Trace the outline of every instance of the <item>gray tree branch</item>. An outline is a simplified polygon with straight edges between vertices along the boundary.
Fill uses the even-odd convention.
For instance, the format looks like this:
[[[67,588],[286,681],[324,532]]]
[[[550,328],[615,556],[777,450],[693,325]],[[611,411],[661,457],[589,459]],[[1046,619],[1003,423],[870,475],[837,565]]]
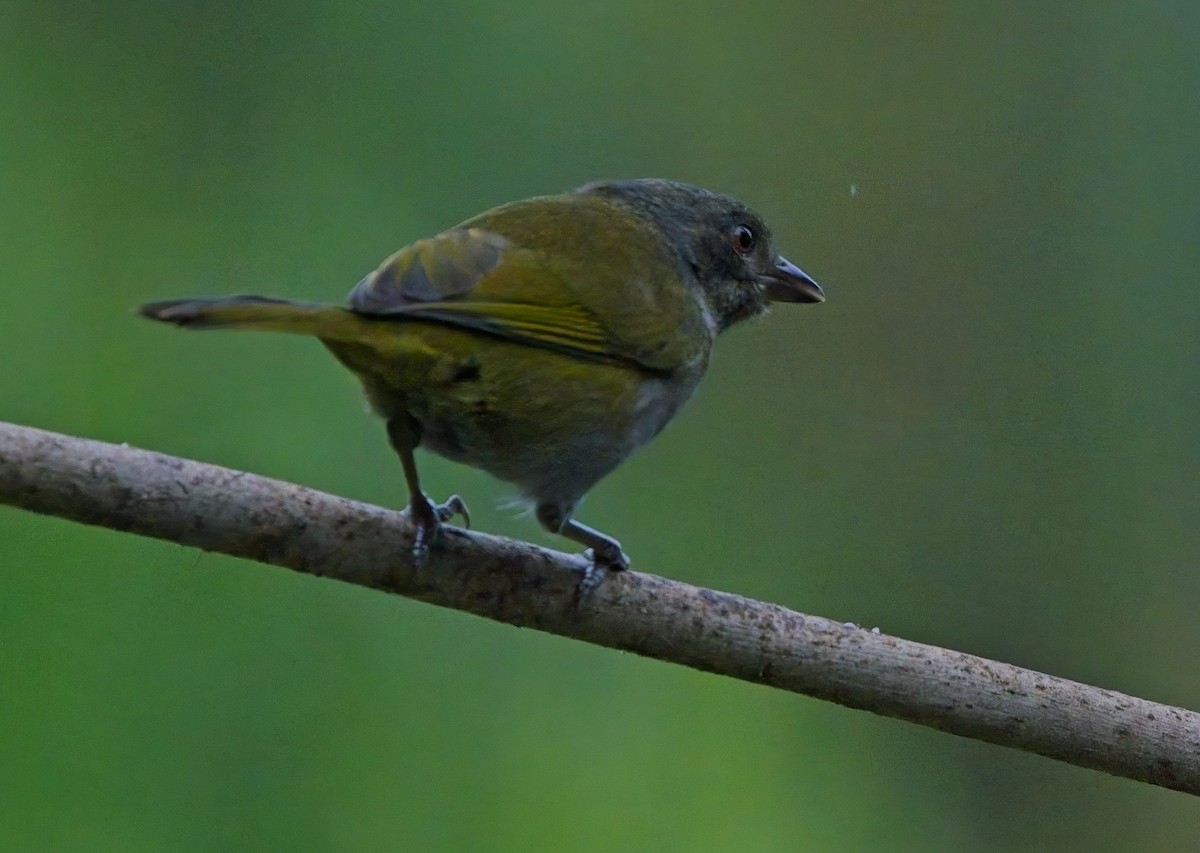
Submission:
[[[0,423],[0,503],[81,522],[168,540],[381,590],[491,618],[823,699],[1192,794],[1200,794],[1200,714],[958,652],[912,642],[761,602],[633,571],[611,575],[579,609],[573,603],[583,559],[507,539],[448,527],[443,544],[423,566],[414,565],[408,546],[411,532],[402,514],[255,475],[141,450]]]

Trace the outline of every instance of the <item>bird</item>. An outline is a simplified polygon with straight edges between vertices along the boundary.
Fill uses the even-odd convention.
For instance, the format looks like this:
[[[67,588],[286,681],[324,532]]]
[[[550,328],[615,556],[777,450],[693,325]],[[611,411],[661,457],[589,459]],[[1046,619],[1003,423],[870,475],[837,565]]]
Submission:
[[[735,197],[665,178],[594,181],[575,190],[502,204],[392,254],[352,289],[345,307],[266,296],[238,295],[148,302],[138,310],[147,318],[191,329],[242,329],[294,333],[315,337],[359,379],[372,409],[382,418],[406,480],[415,556],[426,560],[444,525],[459,515],[469,527],[469,510],[458,495],[436,503],[423,491],[414,454],[418,447],[489,473],[519,489],[544,529],[586,547],[589,560],[583,585],[593,589],[609,570],[627,569],[631,563],[618,540],[575,519],[575,510],[586,493],[637,449],[655,437],[689,399],[706,373],[717,336],[734,325],[766,312],[772,303],[820,303],[826,297],[816,281],[779,253],[764,219]]]

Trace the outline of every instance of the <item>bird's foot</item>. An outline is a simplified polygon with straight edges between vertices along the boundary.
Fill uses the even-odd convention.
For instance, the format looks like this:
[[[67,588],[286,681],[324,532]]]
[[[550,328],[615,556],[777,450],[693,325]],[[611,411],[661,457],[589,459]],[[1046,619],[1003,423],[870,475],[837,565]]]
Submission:
[[[468,508],[460,496],[454,494],[442,503],[432,506],[439,521],[445,523],[457,516],[462,518],[464,527],[469,529],[471,525],[470,513]]]
[[[615,540],[609,540],[585,551],[584,556],[589,562],[577,589],[576,606],[582,605],[602,583],[610,571],[623,571],[628,569],[630,565],[629,559]]]
[[[414,497],[406,511],[412,520],[414,531],[412,550],[414,559],[421,566],[428,560],[428,551],[438,540],[442,525],[457,516],[463,519],[465,527],[470,527],[470,513],[464,501],[457,495],[453,495],[441,504],[435,504],[426,495],[421,495],[419,499]]]

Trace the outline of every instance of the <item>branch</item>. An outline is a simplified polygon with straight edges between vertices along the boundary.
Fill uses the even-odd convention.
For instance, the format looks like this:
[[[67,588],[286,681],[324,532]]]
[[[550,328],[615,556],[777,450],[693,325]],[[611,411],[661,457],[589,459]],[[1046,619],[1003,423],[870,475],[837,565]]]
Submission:
[[[580,609],[572,605],[583,559],[504,538],[450,528],[427,566],[414,565],[409,549],[411,530],[402,514],[259,476],[151,452],[0,423],[0,503],[233,555],[397,594],[486,617],[784,689],[1185,792],[1200,795],[1200,715],[994,661],[884,635],[766,603],[632,571],[612,574]]]

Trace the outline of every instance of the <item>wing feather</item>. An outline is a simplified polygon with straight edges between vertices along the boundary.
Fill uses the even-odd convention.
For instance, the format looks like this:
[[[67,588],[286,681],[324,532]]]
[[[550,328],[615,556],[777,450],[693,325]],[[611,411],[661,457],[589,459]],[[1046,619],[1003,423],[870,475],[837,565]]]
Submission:
[[[350,309],[364,316],[435,321],[502,337],[524,344],[550,348],[583,358],[625,363],[660,376],[704,367],[716,332],[687,277],[691,274],[662,236],[647,223],[601,198],[572,194],[531,199],[495,208],[455,228],[402,249],[356,286],[350,296]]]
[[[535,254],[512,246],[505,237],[482,228],[454,229],[413,244],[394,255],[354,288],[348,301],[353,312],[371,317],[419,319],[456,325],[525,343],[569,351],[588,358],[623,360],[610,346],[609,335],[591,311],[578,303],[556,274],[538,261]]]

